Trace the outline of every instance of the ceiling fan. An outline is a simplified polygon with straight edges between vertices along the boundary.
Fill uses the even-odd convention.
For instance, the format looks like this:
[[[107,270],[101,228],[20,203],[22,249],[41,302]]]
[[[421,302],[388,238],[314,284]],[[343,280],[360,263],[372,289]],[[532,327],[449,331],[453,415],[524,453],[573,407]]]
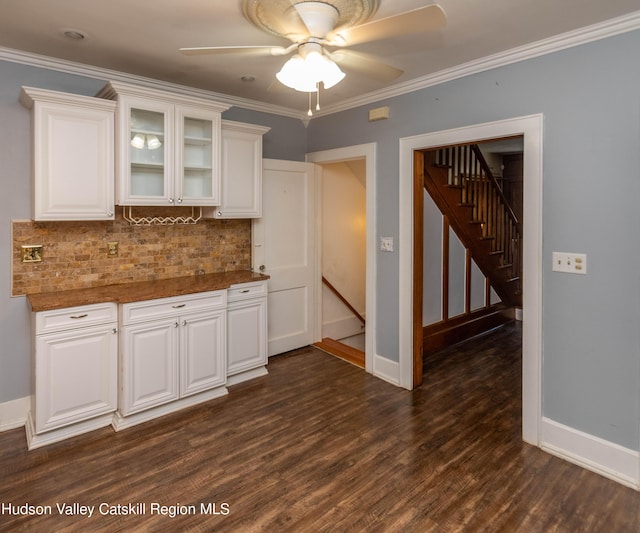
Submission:
[[[337,83],[345,76],[337,65],[383,82],[388,82],[400,76],[403,71],[380,61],[372,56],[346,48],[357,44],[443,28],[446,24],[446,15],[439,5],[433,4],[378,20],[367,22],[377,11],[381,0],[330,0],[318,1],[296,0],[243,0],[243,13],[247,20],[263,31],[287,39],[293,43],[288,46],[273,46],[253,45],[183,48],[179,50],[186,55],[223,54],[240,54],[282,56],[296,52],[277,75],[278,80],[290,87],[303,92],[318,92],[321,83],[325,90]]]

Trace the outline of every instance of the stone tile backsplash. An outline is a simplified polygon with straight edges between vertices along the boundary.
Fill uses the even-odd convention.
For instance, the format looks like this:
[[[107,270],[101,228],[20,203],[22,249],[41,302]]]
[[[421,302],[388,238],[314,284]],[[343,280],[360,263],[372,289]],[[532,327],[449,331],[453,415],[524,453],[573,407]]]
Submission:
[[[132,226],[118,213],[114,221],[54,222],[12,221],[12,296],[51,291],[92,287],[140,281],[152,281],[175,277],[193,275],[198,271],[209,273],[248,270],[251,264],[251,220],[201,220],[197,224],[183,225],[156,225]],[[42,262],[22,262],[22,245],[43,245]],[[118,256],[108,256],[108,242],[118,242]],[[176,207],[160,213],[154,207],[152,216],[178,215]],[[145,215],[144,208],[136,208],[136,214]]]

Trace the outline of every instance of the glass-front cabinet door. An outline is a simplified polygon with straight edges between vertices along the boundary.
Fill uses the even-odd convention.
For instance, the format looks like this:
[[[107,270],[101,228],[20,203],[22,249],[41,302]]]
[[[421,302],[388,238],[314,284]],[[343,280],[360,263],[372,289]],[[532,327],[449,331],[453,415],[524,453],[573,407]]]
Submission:
[[[118,189],[117,195],[119,205],[174,205],[175,201],[172,179],[173,169],[173,106],[165,103],[128,97],[123,97],[121,101],[120,114],[121,126],[120,131],[121,137]]]
[[[176,181],[175,186],[176,204],[209,206],[220,205],[220,113],[184,106],[176,106],[176,136],[178,144],[178,149],[176,155]]]

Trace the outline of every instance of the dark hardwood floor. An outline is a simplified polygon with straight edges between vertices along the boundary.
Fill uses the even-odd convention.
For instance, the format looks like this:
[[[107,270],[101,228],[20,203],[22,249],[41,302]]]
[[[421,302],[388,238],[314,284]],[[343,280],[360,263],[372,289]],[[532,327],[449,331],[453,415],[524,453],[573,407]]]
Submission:
[[[23,429],[0,433],[0,531],[83,531],[358,532],[636,532],[640,530],[640,493],[522,443],[520,435],[520,331],[511,325],[475,341],[432,355],[425,364],[425,385],[414,391],[405,391],[372,377],[359,368],[311,347],[271,359],[269,375],[234,387],[227,397],[117,433],[107,428],[28,453]],[[5,509],[26,505],[52,506],[50,516],[14,516]],[[92,517],[60,515],[55,505],[65,503],[96,507]],[[140,511],[145,503],[144,514],[122,514],[123,510]]]

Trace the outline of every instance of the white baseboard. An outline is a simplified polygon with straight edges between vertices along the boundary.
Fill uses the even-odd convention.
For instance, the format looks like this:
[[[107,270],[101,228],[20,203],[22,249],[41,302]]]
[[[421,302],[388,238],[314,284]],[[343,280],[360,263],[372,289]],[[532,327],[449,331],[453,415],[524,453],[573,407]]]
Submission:
[[[229,394],[225,385],[220,387],[190,396],[165,404],[123,417],[119,412],[114,413],[112,419],[111,424],[115,431],[119,431],[154,419],[178,411],[187,407],[193,406]]]
[[[28,450],[32,450],[57,442],[111,425],[113,413],[110,413],[57,429],[48,431],[41,434],[35,434],[35,426],[30,412],[25,426]]]
[[[0,432],[1,432],[25,426],[31,403],[31,396],[26,397],[6,402],[0,404]]]
[[[253,369],[229,376],[227,378],[226,386],[229,387],[252,379],[263,376],[269,374],[267,369],[265,366]]]
[[[322,338],[327,337],[338,340],[344,338],[360,334],[364,332],[364,329],[361,322],[355,317],[350,316],[331,321],[323,322],[322,327]]]
[[[377,355],[374,355],[373,370],[373,375],[390,383],[396,386],[401,386],[400,384],[399,363]]]
[[[629,487],[640,490],[640,453],[564,425],[550,419],[543,417],[541,427],[541,448],[545,451]]]

